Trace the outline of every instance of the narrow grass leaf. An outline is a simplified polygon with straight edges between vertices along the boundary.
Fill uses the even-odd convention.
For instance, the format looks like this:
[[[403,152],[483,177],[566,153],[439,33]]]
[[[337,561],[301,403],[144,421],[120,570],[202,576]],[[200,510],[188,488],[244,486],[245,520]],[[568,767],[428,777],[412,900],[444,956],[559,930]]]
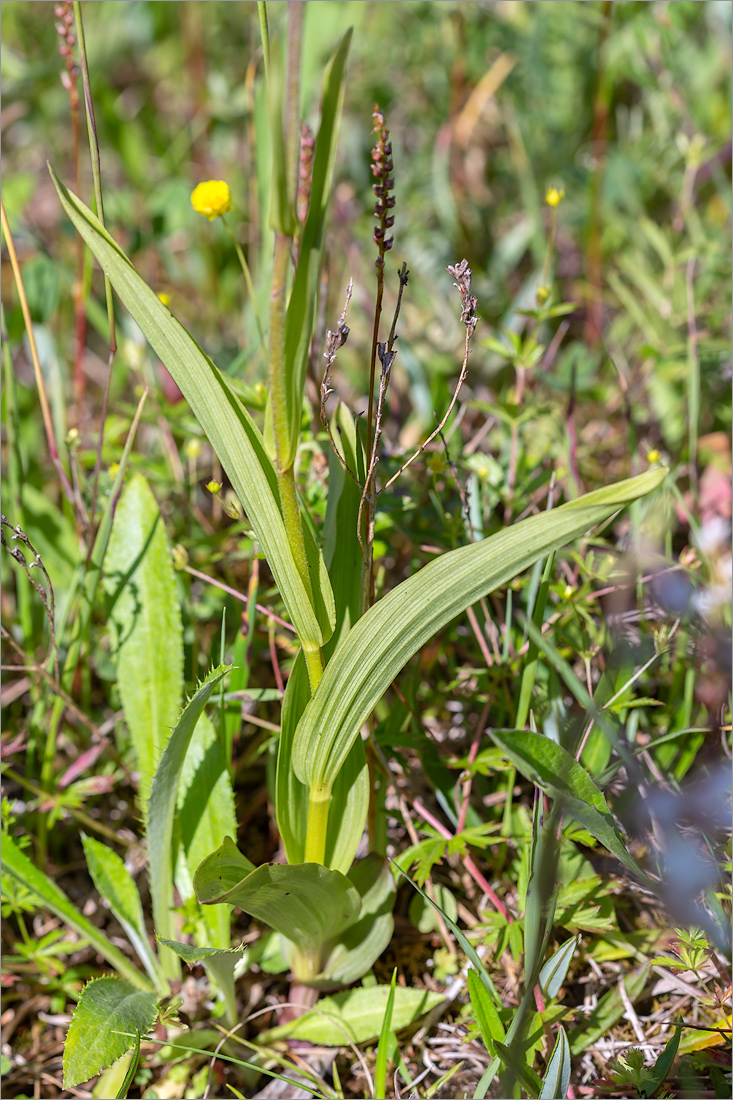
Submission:
[[[121,858],[108,846],[82,833],[81,837],[88,868],[97,891],[108,903],[112,912],[121,925],[151,979],[159,990],[167,992],[167,985],[149,941],[139,892],[137,886]]]
[[[547,554],[611,516],[614,512],[659,486],[667,473],[655,468],[635,478],[589,494],[544,514],[533,516],[482,541],[446,553],[403,582],[366,612],[337,647],[320,683],[299,724],[293,747],[293,764],[299,779],[313,791],[329,791],[366,719],[391,682],[415,652],[449,621],[489,592],[502,585]]]
[[[286,360],[289,426],[289,464],[294,461],[300,436],[303,397],[307,367],[318,302],[320,265],[326,216],[344,92],[344,74],[352,33],[351,27],[343,36],[326,68],[323,85],[320,126],[315,145],[308,211],[302,237],[297,268],[286,315]]]
[[[135,1043],[131,1053],[130,1061],[122,1083],[116,1095],[115,1100],[126,1100],[130,1088],[137,1072],[139,1060],[140,1048],[140,1034],[137,1030],[136,1035]]]
[[[379,1037],[374,1075],[374,1099],[386,1096],[386,1079],[388,1052],[392,1022],[397,974],[398,969],[394,968],[389,993]]]
[[[43,907],[47,908],[94,947],[111,966],[133,986],[140,990],[151,991],[153,987],[151,981],[128,960],[108,939],[103,932],[90,923],[77,909],[64,892],[33,864],[8,833],[2,833],[3,874],[7,874],[31,893]]]
[[[467,980],[469,995],[483,1041],[489,1054],[494,1057],[496,1053],[495,1041],[503,1041],[505,1037],[505,1029],[499,1017],[495,1002],[488,993],[477,971],[471,967],[467,971]]]
[[[483,985],[498,1007],[502,1007],[501,1000],[492,979],[486,970],[474,946],[455,923],[399,866],[395,861],[391,860],[393,865],[410,884],[442,917],[448,927],[456,937],[467,957],[473,965]]]
[[[566,1100],[571,1070],[570,1051],[566,1034],[561,1026],[558,1032],[558,1036],[542,1082],[542,1089],[538,1100]]]
[[[64,1047],[63,1062],[63,1084],[65,1089],[71,1089],[100,1073],[133,1047],[140,1036],[148,1032],[157,1018],[157,999],[155,994],[141,991],[122,979],[109,977],[103,977],[87,983],[82,991],[71,1022]]]

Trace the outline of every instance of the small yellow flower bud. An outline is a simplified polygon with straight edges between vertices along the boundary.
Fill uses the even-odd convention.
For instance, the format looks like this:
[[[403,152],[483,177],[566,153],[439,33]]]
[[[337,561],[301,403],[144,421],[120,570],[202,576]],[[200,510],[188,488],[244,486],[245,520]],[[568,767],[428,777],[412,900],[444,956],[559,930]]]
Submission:
[[[195,459],[199,457],[202,450],[202,446],[200,440],[196,436],[187,440],[184,446],[184,451],[187,458],[191,459]]]
[[[167,307],[170,305],[171,297],[167,292],[159,292],[157,296],[163,305]]]
[[[569,599],[575,594],[575,589],[572,585],[568,584],[563,588],[563,594],[564,598]]]
[[[658,462],[660,458],[660,452],[656,449],[651,449],[647,454],[647,459],[649,463],[654,463]]]
[[[78,442],[80,437],[79,429],[75,428],[71,428],[68,432],[66,436],[66,443],[69,448],[74,448]]]
[[[541,306],[545,304],[549,298],[552,288],[546,285],[542,285],[537,288],[536,297],[537,303]]]
[[[223,484],[213,479],[207,483],[206,487],[211,493],[217,495],[221,490]]]
[[[184,570],[188,563],[188,554],[185,548],[182,544],[177,544],[172,550],[172,560],[175,571],[180,571]]]
[[[553,207],[557,207],[563,200],[565,193],[564,189],[559,189],[553,186],[547,188],[545,195],[545,201],[548,206]]]
[[[198,184],[191,196],[191,202],[194,209],[211,220],[228,212],[232,208],[230,190],[228,185],[225,181],[217,180],[210,180]]]
[[[108,471],[110,478],[115,478],[119,470],[119,463],[115,462],[110,465]]]

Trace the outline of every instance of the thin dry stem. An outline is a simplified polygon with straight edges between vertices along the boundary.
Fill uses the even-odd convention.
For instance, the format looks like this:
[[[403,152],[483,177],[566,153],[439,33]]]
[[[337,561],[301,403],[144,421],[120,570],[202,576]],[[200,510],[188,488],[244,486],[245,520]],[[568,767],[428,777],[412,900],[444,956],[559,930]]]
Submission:
[[[459,264],[446,268],[456,279],[454,284],[459,292],[463,306],[460,319],[466,327],[463,364],[452,399],[446,412],[438,426],[413,454],[387,482],[379,492],[387,490],[415,460],[423,453],[426,448],[442,430],[448,420],[457,400],[462,385],[467,375],[471,339],[477,323],[476,309],[478,304],[477,299],[471,295],[471,271],[465,258]]]
[[[58,650],[55,632],[55,600],[52,582],[39,554],[31,543],[28,537],[19,526],[13,526],[3,513],[0,517],[0,542],[4,548],[20,565],[43,603],[49,623],[50,635],[50,644],[49,655],[53,652],[55,678],[58,683],[59,677],[59,665]],[[34,560],[29,563],[21,550],[15,547],[11,547],[7,544],[2,527],[8,527],[12,532],[11,541],[18,540],[34,555]],[[35,566],[40,570],[48,587],[48,591],[42,584],[36,582],[30,572]]]
[[[377,343],[377,351],[381,365],[380,383],[374,434],[367,473],[358,512],[357,533],[366,567],[371,603],[373,598],[373,566],[372,552],[377,493],[374,492],[374,479],[378,462],[378,448],[382,430],[382,421],[384,402],[396,353],[394,346],[397,339],[396,328],[401,308],[403,294],[409,278],[409,272],[404,261],[399,274],[400,285],[387,343]],[[368,504],[367,534],[365,546],[362,536],[362,517],[365,500]]]

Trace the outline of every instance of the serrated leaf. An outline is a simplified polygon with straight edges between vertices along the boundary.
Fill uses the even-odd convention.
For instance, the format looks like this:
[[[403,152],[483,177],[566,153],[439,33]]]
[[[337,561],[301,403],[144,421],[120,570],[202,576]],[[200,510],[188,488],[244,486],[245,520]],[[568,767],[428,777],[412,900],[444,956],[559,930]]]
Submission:
[[[83,989],[70,1024],[64,1048],[63,1063],[63,1083],[65,1089],[73,1088],[95,1076],[107,1068],[135,1045],[137,1035],[145,1035],[153,1025],[157,1017],[157,999],[155,994],[143,992],[120,978],[103,977],[89,982]]]
[[[193,897],[192,875],[196,868],[208,854],[219,846],[227,835],[236,835],[237,826],[234,799],[229,769],[212,723],[202,713],[195,727],[182,767],[177,803],[180,842],[189,872],[188,891],[184,898]],[[209,932],[209,941],[216,947],[224,949],[230,946],[230,915],[226,907],[203,908],[202,915]]]
[[[580,941],[580,936],[576,935],[561,946],[543,966],[538,977],[540,987],[545,996],[551,999],[555,999],[565,979],[571,961]]]
[[[147,820],[149,791],[155,769],[178,715],[183,688],[183,631],[175,579],[166,532],[157,503],[144,477],[136,473],[123,490],[116,509],[108,548],[104,561],[104,585],[113,602],[109,622],[113,634],[118,685],[140,775],[139,791],[144,820]]]
[[[312,603],[297,568],[281,515],[276,470],[266,451],[261,434],[219,370],[136,271],[131,262],[85,204],[65,188],[49,164],[49,170],[64,209],[108,276],[115,290],[178,385],[207,436],[247,514],[302,643],[314,648],[323,644],[333,631],[333,597],[324,564],[310,575],[315,597]]]
[[[149,975],[158,988],[167,988],[158,961],[149,943],[139,891],[123,861],[112,849],[100,842],[82,833],[81,837],[88,868],[96,889],[108,903],[114,915],[118,920]]]
[[[292,1022],[273,1029],[263,1036],[263,1042],[269,1043],[284,1038],[295,1038],[329,1046],[342,1046],[346,1042],[361,1043],[376,1039],[380,1032],[391,988],[385,985],[359,988],[319,999],[317,1011],[310,1011]],[[392,1030],[398,1031],[414,1022],[444,999],[441,994],[398,986],[395,990],[392,1019]]]
[[[151,895],[156,929],[161,936],[169,933],[171,922],[173,829],[179,782],[184,760],[197,722],[214,688],[230,670],[228,665],[211,670],[194,695],[184,708],[164,750],[154,776],[150,791],[148,828],[147,832],[150,870]],[[171,967],[172,956],[163,951],[162,960],[167,976],[176,976],[178,969]]]
[[[539,1100],[566,1100],[571,1070],[570,1051],[566,1034],[563,1028],[559,1026],[557,1039],[543,1079]]]
[[[293,748],[293,765],[299,779],[313,791],[328,792],[369,714],[397,674],[416,651],[455,616],[547,554],[612,515],[615,511],[660,485],[667,473],[655,468],[635,478],[592,493],[537,516],[533,516],[489,538],[444,554],[394,589],[363,615],[336,649],[296,731]]]
[[[603,795],[588,774],[565,749],[549,738],[527,731],[490,731],[490,735],[524,776],[555,799],[559,800],[571,815],[578,821],[625,866],[646,885],[653,889],[651,882],[627,850],[623,837]]]
[[[136,988],[148,991],[152,989],[151,981],[141,972],[109,941],[107,937],[81,914],[63,891],[33,864],[8,833],[2,832],[2,873],[9,875],[37,898],[40,904],[47,908],[92,945],[118,973],[122,975]]]

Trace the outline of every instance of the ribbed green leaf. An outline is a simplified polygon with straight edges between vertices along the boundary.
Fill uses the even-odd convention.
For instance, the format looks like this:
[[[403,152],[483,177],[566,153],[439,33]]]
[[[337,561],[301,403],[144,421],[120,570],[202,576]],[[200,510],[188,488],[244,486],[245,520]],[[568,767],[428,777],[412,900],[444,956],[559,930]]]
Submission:
[[[149,975],[158,988],[168,990],[157,959],[149,941],[140,896],[137,886],[121,858],[110,848],[97,840],[82,834],[82,842],[88,868],[96,889],[107,902],[122,927]]]
[[[104,977],[90,982],[83,989],[71,1022],[64,1047],[63,1064],[63,1083],[65,1089],[70,1089],[100,1073],[134,1046],[139,1035],[145,1035],[157,1018],[157,1003],[155,994],[141,992],[123,979]]]
[[[184,760],[197,722],[214,688],[229,670],[229,666],[220,666],[209,673],[192,698],[184,708],[161,757],[150,789],[148,829],[147,829],[151,892],[155,925],[157,932],[170,938],[172,895],[172,880],[173,830],[179,783]],[[162,962],[168,976],[175,976],[179,968],[176,959],[165,949],[162,953]]]
[[[308,789],[297,777],[292,766],[292,744],[298,722],[310,698],[310,688],[302,651],[296,659],[285,691],[281,719],[281,729],[278,747],[276,789],[276,810],[278,826],[289,864],[304,863],[308,804]],[[363,741],[357,738],[333,786],[324,860],[325,866],[346,874],[351,866],[363,832],[369,806],[369,777]]]
[[[261,434],[218,369],[147,284],[91,211],[63,186],[49,164],[49,169],[64,209],[95,256],[119,296],[182,391],[217,454],[248,516],[303,645],[320,647],[333,631],[333,598],[324,565],[314,572],[311,579],[315,594],[315,610],[297,570],[280,510],[276,471],[265,450]]]
[[[182,623],[168,541],[158,506],[145,478],[136,473],[125,487],[116,510],[109,544],[104,561],[104,585],[113,602],[109,620],[114,640],[118,685],[140,775],[139,788],[143,819],[147,820],[149,791],[155,769],[178,716],[183,689],[183,650]]]
[[[311,973],[298,975],[301,981],[313,976],[320,970],[320,954],[323,946],[355,921],[361,906],[361,897],[352,882],[340,873],[315,864],[283,865],[265,864],[252,871],[247,870],[248,861],[241,857],[243,873],[237,882],[231,882],[237,863],[236,847],[228,837],[220,850],[211,854],[198,869],[194,878],[197,897],[202,904],[227,904],[237,906],[290,939],[300,952],[311,956]]]
[[[430,563],[375,604],[352,628],[330,660],[321,681],[297,728],[293,749],[293,764],[300,780],[316,791],[329,792],[363,724],[381,696],[412,655],[432,636],[466,608],[555,549],[613,515],[619,509],[656,488],[665,477],[665,470],[654,469],[627,481],[596,491],[548,512],[527,519],[480,542],[451,551]]]
[[[296,1038],[329,1046],[342,1046],[347,1042],[360,1043],[376,1039],[380,1032],[390,994],[390,985],[357,988],[319,1000],[317,1011],[307,1012],[296,1020],[273,1029],[261,1037],[266,1044],[284,1038]],[[408,1026],[443,1000],[443,996],[438,993],[396,986],[393,1002],[392,1029],[396,1031]]]
[[[102,931],[98,929],[81,914],[63,891],[33,864],[8,833],[2,832],[2,874],[9,875],[35,896],[40,904],[52,912],[93,946],[112,967],[138,989],[149,991],[153,988],[150,980],[129,961],[107,938]]]
[[[309,206],[301,241],[298,264],[288,306],[286,321],[286,357],[289,433],[288,464],[294,461],[300,436],[300,428],[306,372],[318,301],[320,264],[326,215],[344,91],[343,79],[352,33],[351,27],[341,39],[328,65],[324,76],[320,126],[315,145]]]
[[[653,885],[629,853],[623,837],[603,795],[588,774],[565,749],[549,738],[527,731],[490,731],[490,735],[521,773],[537,786],[561,802],[564,809],[578,821],[626,867],[647,886],[653,889]]]

